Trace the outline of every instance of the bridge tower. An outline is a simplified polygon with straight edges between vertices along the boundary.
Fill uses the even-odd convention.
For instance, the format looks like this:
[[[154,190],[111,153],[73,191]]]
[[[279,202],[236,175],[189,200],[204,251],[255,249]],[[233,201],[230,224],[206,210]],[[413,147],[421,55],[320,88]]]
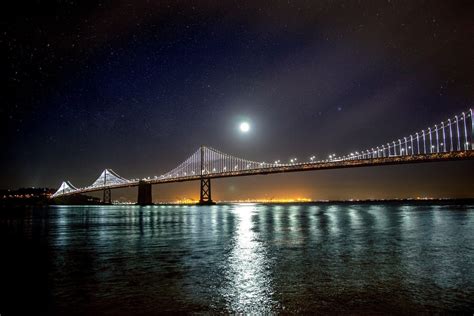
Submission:
[[[205,165],[204,166],[205,157],[204,150],[205,146],[201,146],[200,151],[200,172],[201,176],[200,181],[200,196],[199,205],[211,205],[216,204],[213,200],[212,202],[211,193],[211,179],[208,177],[204,177],[203,173]]]
[[[105,204],[112,204],[111,191],[111,189],[109,188],[104,188],[103,193],[103,198],[102,203]],[[107,180],[107,173],[105,170],[104,174],[103,185],[106,186]]]
[[[471,150],[474,150],[474,116],[474,112],[472,108],[468,111],[470,112],[471,126]]]
[[[102,203],[105,204],[109,205],[112,204],[112,200],[111,189],[109,188],[107,188],[103,190],[103,198]]]
[[[138,192],[137,205],[145,206],[146,205],[152,205],[152,185],[142,180],[140,180],[138,184]]]
[[[211,193],[211,179],[209,178],[201,178],[200,183],[200,197],[199,204],[202,205],[211,205],[216,204],[213,200],[212,202]]]

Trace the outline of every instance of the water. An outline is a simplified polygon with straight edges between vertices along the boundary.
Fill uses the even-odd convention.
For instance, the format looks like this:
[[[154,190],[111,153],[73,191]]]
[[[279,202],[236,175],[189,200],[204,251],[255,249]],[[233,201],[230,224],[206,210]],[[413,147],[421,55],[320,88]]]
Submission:
[[[40,313],[75,314],[94,313],[117,314],[190,311],[195,312],[247,312],[260,313],[347,312],[354,313],[395,311],[403,313],[440,311],[445,312],[463,311],[471,313],[474,309],[474,206],[408,205],[349,205],[345,204],[293,205],[248,205],[190,206],[79,206],[0,210],[1,280],[0,314],[21,313],[27,309]]]

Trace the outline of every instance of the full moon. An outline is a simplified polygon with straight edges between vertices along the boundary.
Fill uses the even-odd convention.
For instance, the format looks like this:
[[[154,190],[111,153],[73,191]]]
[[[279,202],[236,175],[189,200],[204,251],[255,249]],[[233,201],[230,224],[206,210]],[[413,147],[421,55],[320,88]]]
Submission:
[[[249,123],[245,122],[242,122],[239,127],[241,132],[246,133],[250,130],[250,126]]]

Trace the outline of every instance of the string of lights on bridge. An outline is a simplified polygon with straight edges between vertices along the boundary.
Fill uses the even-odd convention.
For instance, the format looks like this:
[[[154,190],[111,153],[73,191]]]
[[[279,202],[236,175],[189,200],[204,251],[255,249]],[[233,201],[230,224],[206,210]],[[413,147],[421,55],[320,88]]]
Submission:
[[[341,156],[330,154],[327,159],[317,160],[315,154],[306,161],[300,161],[295,157],[289,159],[288,163],[283,163],[278,159],[272,163],[251,161],[230,155],[210,147],[203,146],[175,168],[168,172],[159,176],[149,177],[142,179],[125,179],[110,169],[104,170],[99,177],[89,187],[77,188],[68,181],[64,181],[53,197],[69,194],[96,191],[103,188],[132,186],[136,185],[141,181],[149,181],[154,183],[193,180],[211,176],[237,176],[247,174],[255,174],[287,167],[302,167],[339,162],[384,158],[435,154],[451,152],[474,151],[474,133],[473,110],[467,111],[439,123],[417,132],[372,148],[354,152]]]
[[[460,116],[457,115],[447,120],[423,130],[391,142],[359,152],[357,151],[341,157],[336,158],[334,154],[329,156],[329,160],[336,159],[346,160],[361,159],[366,159],[384,157],[411,155],[429,154],[436,153],[469,150],[474,150],[474,144],[472,138],[473,128],[472,119],[473,111],[471,108],[467,113],[463,112]]]

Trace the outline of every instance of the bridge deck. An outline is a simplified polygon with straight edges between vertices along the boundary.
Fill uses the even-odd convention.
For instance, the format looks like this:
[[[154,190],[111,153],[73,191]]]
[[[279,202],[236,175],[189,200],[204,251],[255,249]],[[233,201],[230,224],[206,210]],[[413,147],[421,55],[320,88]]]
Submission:
[[[206,178],[218,178],[235,177],[257,175],[264,175],[291,172],[311,171],[333,169],[364,167],[371,167],[387,165],[409,164],[461,160],[469,160],[474,159],[474,150],[462,151],[440,153],[413,155],[372,158],[368,159],[329,161],[310,163],[288,164],[283,164],[280,166],[274,166],[266,168],[262,168],[234,171],[215,173],[210,173],[202,175],[196,175],[171,178],[143,179],[147,183],[153,184],[194,181],[199,180],[203,177]],[[63,196],[100,191],[107,189],[113,189],[133,187],[138,186],[139,181],[132,181],[125,183],[117,184],[106,186],[83,188],[72,192],[61,194]]]

